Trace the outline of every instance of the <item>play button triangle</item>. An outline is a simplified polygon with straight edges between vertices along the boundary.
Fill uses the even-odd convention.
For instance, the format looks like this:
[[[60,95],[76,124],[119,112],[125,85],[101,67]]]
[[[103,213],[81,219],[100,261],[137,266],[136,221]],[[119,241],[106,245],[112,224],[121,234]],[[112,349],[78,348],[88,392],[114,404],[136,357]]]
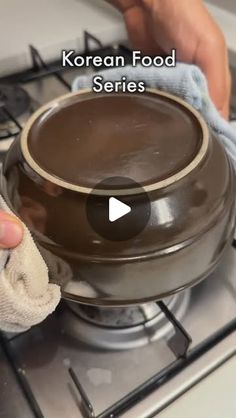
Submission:
[[[127,214],[131,212],[131,207],[127,205],[119,200],[113,197],[109,198],[109,221],[112,222],[113,222],[121,218]]]

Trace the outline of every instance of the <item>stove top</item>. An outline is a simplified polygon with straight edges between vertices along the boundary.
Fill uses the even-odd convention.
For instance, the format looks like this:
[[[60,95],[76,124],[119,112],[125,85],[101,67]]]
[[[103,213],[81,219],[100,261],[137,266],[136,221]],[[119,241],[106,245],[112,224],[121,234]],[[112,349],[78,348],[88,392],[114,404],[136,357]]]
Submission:
[[[232,246],[226,253],[218,269],[202,283],[179,296],[185,304],[185,314],[182,313],[181,325],[193,341],[184,356],[177,358],[173,342],[178,343],[178,338],[171,327],[156,338],[149,324],[153,318],[138,324],[115,327],[109,323],[104,325],[79,316],[78,309],[73,310],[63,302],[57,312],[40,325],[21,335],[2,337],[3,347],[25,393],[33,411],[37,417],[51,418],[68,416],[72,418],[85,417],[110,417],[122,416],[135,417],[135,404],[154,390],[169,385],[169,395],[173,394],[171,381],[179,376],[198,360],[204,358],[203,354],[218,346],[228,338],[234,338],[218,361],[225,361],[236,352],[235,336],[236,326],[236,284],[234,278],[236,274],[236,250]],[[140,344],[135,343],[135,336],[129,327],[140,327],[144,341]],[[160,397],[158,404],[148,405],[157,413],[162,409],[165,398]],[[95,344],[89,339],[90,327],[93,326],[94,340],[100,335],[101,344]],[[187,388],[193,384],[192,378],[188,377],[184,383]],[[202,370],[209,372],[207,367],[212,363],[206,362]],[[112,336],[110,342],[106,341],[108,330]],[[215,367],[217,360],[212,354],[211,361]],[[150,417],[147,409],[143,413],[143,417]],[[0,405],[4,405],[3,398]],[[175,309],[172,300],[172,309]],[[117,343],[116,351],[114,341]]]
[[[0,335],[0,416],[7,418],[56,418],[64,417],[77,418],[113,418],[117,417],[138,418],[162,416],[161,412],[177,398],[223,363],[236,354],[236,251],[234,243],[226,252],[219,268],[200,284],[193,288],[173,296],[163,301],[130,308],[100,309],[71,304],[61,303],[56,312],[42,324],[21,335]],[[70,90],[71,81],[81,72],[76,69],[61,69],[58,62],[48,65],[33,46],[31,48],[33,67],[26,72],[5,77],[0,80],[0,151],[3,157],[7,148],[21,129],[30,114],[41,105]],[[100,54],[124,54],[128,61],[129,51],[124,47],[105,48],[99,47]],[[16,110],[10,86],[15,86],[20,106]],[[88,46],[89,33],[85,38]]]

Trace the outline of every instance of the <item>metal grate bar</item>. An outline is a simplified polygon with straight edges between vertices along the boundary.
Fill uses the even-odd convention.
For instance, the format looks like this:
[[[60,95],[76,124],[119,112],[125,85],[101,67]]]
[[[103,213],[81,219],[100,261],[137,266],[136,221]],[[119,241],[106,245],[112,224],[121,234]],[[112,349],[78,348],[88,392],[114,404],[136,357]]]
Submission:
[[[2,347],[11,367],[25,397],[35,417],[36,418],[45,418],[36,399],[32,390],[29,383],[28,382],[26,374],[24,370],[18,366],[17,361],[15,357],[11,351],[9,344],[7,344],[7,340],[0,334],[0,342]]]
[[[42,69],[46,71],[47,73],[50,72],[50,68],[45,62],[41,56],[39,52],[33,45],[29,45],[32,61],[33,65],[33,69],[36,73]],[[71,87],[69,83],[63,78],[59,72],[55,71],[51,73],[70,91],[71,89]]]
[[[76,374],[73,369],[74,368],[69,367],[68,370],[69,373],[80,395],[82,402],[83,407],[86,413],[89,418],[96,418],[95,413],[93,407],[91,403],[79,380]]]
[[[186,358],[187,352],[192,341],[192,339],[185,329],[183,327],[181,324],[175,317],[165,304],[164,302],[160,301],[156,302],[159,307],[169,321],[170,321],[173,326],[175,331],[175,335],[168,341],[168,345],[177,358]]]
[[[15,117],[13,115],[4,105],[3,103],[2,107],[0,102],[0,108],[3,113],[5,113],[6,116],[12,121],[13,121],[18,128],[20,132],[22,129],[22,127]]]

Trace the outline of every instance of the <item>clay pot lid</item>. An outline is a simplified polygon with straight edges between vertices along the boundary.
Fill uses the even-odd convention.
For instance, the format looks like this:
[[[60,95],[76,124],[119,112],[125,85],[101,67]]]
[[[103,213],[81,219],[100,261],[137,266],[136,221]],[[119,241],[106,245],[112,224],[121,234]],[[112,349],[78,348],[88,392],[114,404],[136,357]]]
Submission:
[[[30,166],[42,176],[65,187],[84,192],[89,192],[100,182],[109,177],[129,178],[140,184],[148,191],[172,183],[187,174],[202,160],[208,145],[208,131],[204,122],[196,111],[179,99],[167,94],[151,90],[141,94],[98,94],[88,91],[79,93],[67,95],[52,102],[40,109],[28,122],[23,131],[21,138],[21,144],[23,153]],[[117,185],[121,188],[128,188],[127,183]]]

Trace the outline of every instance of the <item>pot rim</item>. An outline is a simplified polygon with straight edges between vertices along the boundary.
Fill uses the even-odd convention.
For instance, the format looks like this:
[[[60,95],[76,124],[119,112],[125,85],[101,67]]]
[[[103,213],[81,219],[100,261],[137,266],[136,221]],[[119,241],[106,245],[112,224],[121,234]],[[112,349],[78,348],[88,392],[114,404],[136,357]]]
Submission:
[[[144,192],[151,192],[165,188],[180,180],[192,172],[203,160],[207,152],[209,144],[209,129],[204,119],[198,111],[192,106],[183,100],[173,94],[167,93],[157,89],[147,88],[145,92],[165,97],[181,105],[193,114],[199,124],[202,131],[202,144],[197,154],[189,164],[178,172],[170,176],[163,180],[145,186],[127,189],[116,189],[112,190],[108,189],[94,189],[82,186],[65,181],[49,173],[37,164],[31,155],[28,145],[28,138],[30,130],[35,122],[43,113],[52,108],[59,107],[60,103],[72,97],[89,93],[93,93],[92,89],[83,89],[75,92],[71,92],[57,98],[40,107],[28,120],[23,129],[20,136],[20,145],[23,156],[30,167],[43,178],[65,189],[67,189],[85,194],[92,194],[102,196],[120,196],[137,195]]]
[[[190,289],[200,283],[213,272],[223,257],[225,253],[228,249],[228,243],[226,243],[222,250],[215,261],[210,265],[208,269],[195,279],[191,280],[191,282],[186,282],[186,284],[179,285],[172,290],[163,291],[155,296],[143,297],[132,299],[133,298],[122,300],[114,297],[114,299],[101,297],[87,297],[72,293],[65,290],[65,287],[62,286],[61,292],[62,294],[62,299],[72,302],[95,306],[112,307],[134,306],[151,302],[156,301],[162,300],[167,297],[174,295],[187,289]]]

